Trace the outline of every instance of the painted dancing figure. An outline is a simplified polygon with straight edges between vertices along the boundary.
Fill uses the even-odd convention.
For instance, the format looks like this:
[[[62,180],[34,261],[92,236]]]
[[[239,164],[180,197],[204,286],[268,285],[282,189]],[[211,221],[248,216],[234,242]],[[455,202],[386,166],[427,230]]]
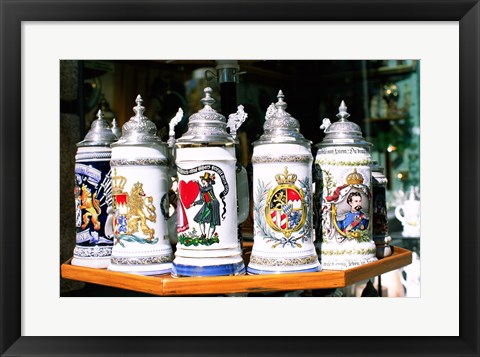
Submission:
[[[201,238],[205,238],[209,239],[213,237],[216,227],[220,225],[220,205],[218,200],[214,193],[213,186],[215,183],[215,175],[205,172],[203,176],[200,176],[200,181],[199,185],[200,191],[199,196],[199,200],[194,201],[192,205],[202,204],[203,205],[194,218],[194,221],[199,224],[201,232]],[[207,230],[207,223],[208,225],[208,233]]]

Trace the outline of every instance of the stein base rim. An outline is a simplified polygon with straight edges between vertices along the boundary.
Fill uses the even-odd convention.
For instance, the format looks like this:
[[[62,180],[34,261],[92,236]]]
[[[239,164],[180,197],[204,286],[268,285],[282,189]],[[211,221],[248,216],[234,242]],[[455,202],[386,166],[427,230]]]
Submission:
[[[225,276],[246,275],[245,266],[243,262],[229,264],[217,265],[196,266],[192,265],[177,264],[173,263],[171,276],[175,278],[180,277],[196,277],[219,276]]]
[[[322,268],[319,264],[319,266],[311,268],[294,270],[262,270],[249,267],[247,267],[247,274],[252,275],[274,274],[282,274],[301,273],[318,272],[322,271]]]

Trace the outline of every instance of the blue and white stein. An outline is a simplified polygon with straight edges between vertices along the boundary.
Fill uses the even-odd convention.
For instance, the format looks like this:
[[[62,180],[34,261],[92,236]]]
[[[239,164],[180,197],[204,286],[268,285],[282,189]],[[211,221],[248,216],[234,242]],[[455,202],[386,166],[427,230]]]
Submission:
[[[189,117],[188,130],[175,143],[176,156],[175,160],[178,178],[177,223],[177,242],[172,271],[173,277],[188,276],[221,276],[246,274],[237,230],[238,216],[245,216],[244,212],[250,208],[241,201],[237,211],[237,181],[234,133],[248,115],[243,110],[243,106],[238,106],[238,112],[229,116],[229,124],[225,117],[211,107],[215,101],[211,96],[212,89],[207,87],[202,101],[204,108]],[[245,181],[238,184],[244,186]],[[243,180],[248,180],[245,174]],[[229,126],[230,133],[226,132]]]
[[[89,131],[83,141],[79,142],[75,160],[75,184],[76,228],[76,244],[73,254],[72,265],[82,266],[94,268],[105,268],[109,265],[113,242],[112,206],[111,185],[111,170],[110,166],[111,150],[110,145],[118,139],[112,132],[108,122],[100,109],[97,114],[98,119],[94,120]]]
[[[253,171],[254,229],[254,242],[250,259],[247,269],[248,274],[269,274],[303,272],[316,272],[322,270],[315,248],[312,215],[313,208],[312,181],[312,169],[313,157],[311,151],[311,142],[302,135],[299,130],[300,126],[298,121],[285,110],[287,106],[282,91],[279,90],[277,103],[271,105],[267,111],[263,135],[253,144],[254,148],[252,157]]]
[[[169,171],[169,154],[167,146],[156,134],[157,130],[155,124],[143,115],[145,109],[142,105],[143,99],[138,95],[136,99],[137,106],[133,108],[135,116],[122,126],[122,136],[112,146],[111,166],[112,170],[112,189],[115,239],[110,262],[108,269],[114,271],[145,275],[170,274],[173,253],[168,234],[168,209],[169,205],[168,192],[171,182]]]

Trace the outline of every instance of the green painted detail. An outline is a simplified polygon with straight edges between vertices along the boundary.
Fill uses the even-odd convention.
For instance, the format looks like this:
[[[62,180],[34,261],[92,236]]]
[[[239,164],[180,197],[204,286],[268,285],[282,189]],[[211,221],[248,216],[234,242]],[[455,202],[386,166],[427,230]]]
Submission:
[[[219,237],[217,232],[214,233],[213,237],[209,238],[204,236],[200,236],[194,227],[191,232],[184,233],[178,234],[178,242],[183,245],[188,247],[189,246],[200,246],[198,245],[210,246],[216,243],[220,243]]]

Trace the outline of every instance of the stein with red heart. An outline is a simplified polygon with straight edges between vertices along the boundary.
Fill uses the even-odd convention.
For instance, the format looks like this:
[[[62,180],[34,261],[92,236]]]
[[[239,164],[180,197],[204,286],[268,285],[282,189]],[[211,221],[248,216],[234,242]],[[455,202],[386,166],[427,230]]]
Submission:
[[[246,274],[240,245],[237,235],[238,217],[243,215],[249,209],[248,205],[242,204],[243,200],[239,200],[237,210],[237,186],[245,186],[246,175],[241,176],[243,182],[237,182],[235,147],[235,132],[248,115],[243,110],[243,106],[239,106],[237,113],[229,115],[228,124],[225,117],[211,107],[215,101],[211,96],[212,89],[207,87],[204,91],[206,96],[201,100],[204,108],[189,117],[188,130],[175,143],[176,166],[178,178],[177,223],[177,244],[172,270],[172,276],[224,276]],[[230,133],[226,132],[229,126]]]

